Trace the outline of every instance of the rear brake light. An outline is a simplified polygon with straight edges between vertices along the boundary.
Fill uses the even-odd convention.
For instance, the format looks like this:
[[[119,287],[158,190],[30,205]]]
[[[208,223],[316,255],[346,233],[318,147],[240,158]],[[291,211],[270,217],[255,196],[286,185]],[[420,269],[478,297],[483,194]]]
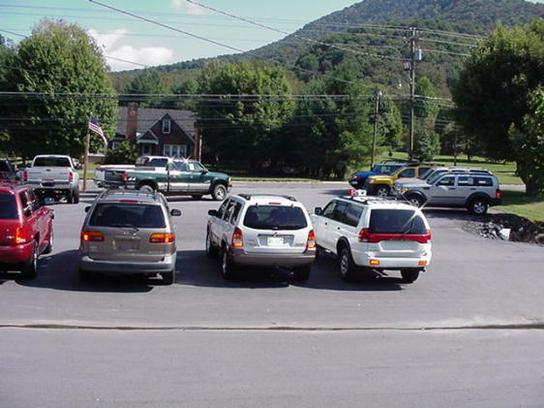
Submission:
[[[83,231],[81,234],[81,241],[88,242],[103,242],[104,240],[104,234],[98,231]]]
[[[136,200],[121,199],[123,200],[119,200],[120,203],[125,204],[137,204],[140,202]]]
[[[431,230],[426,230],[425,234],[413,234],[381,233],[370,233],[368,229],[362,229],[359,234],[359,241],[362,242],[375,243],[379,243],[383,241],[412,241],[424,244],[430,242],[432,238],[432,234]]]
[[[235,229],[232,236],[232,247],[237,248],[243,248],[244,244],[243,243],[243,236],[242,232],[239,228],[235,228]]]
[[[28,181],[28,171],[26,170],[24,170],[23,175],[23,181],[26,182]]]
[[[496,192],[496,199],[500,199],[499,200],[503,198],[503,192],[499,189],[497,189]]]
[[[366,229],[362,229],[359,233],[359,241],[362,242],[369,242],[369,238],[370,234],[369,235],[369,230],[365,228]]]
[[[74,178],[74,174],[70,171],[69,173],[68,171],[68,181],[71,182],[72,182]]]
[[[311,230],[308,235],[306,249],[306,251],[311,250],[315,250],[316,248],[316,239],[315,232],[312,230]]]
[[[24,236],[23,228],[19,227],[17,227],[13,235],[7,235],[6,237],[7,245],[19,245],[24,244],[30,241],[27,237]]]
[[[171,243],[175,242],[176,236],[175,238],[175,234],[169,233],[158,233],[150,235],[149,242],[152,243],[157,243],[164,244]]]
[[[129,176],[128,177],[128,172],[124,171],[126,172],[123,172],[122,177],[123,182],[126,182],[124,183],[128,182]]]

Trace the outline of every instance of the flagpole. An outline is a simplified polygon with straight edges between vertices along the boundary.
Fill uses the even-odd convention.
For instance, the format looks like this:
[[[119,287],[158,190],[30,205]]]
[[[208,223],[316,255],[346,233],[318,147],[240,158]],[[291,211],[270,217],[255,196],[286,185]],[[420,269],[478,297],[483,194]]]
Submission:
[[[90,140],[90,131],[87,125],[87,130],[85,142],[84,164],[83,175],[83,192],[86,192],[87,188],[87,175],[89,158]]]

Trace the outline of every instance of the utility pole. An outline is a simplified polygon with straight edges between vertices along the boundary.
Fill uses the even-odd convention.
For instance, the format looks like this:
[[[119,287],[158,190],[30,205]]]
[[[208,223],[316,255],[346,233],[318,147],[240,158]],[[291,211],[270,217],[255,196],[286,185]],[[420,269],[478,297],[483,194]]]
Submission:
[[[370,170],[374,169],[373,168],[375,163],[376,149],[377,138],[378,122],[380,102],[382,96],[382,92],[378,90],[376,90],[375,99],[374,122],[373,136],[372,143],[371,163]]]
[[[410,119],[409,142],[409,159],[413,160],[414,141],[415,125],[415,98],[416,76],[416,52],[417,30],[414,26],[410,30],[410,53],[411,57],[410,66]]]
[[[87,130],[85,142],[84,162],[83,177],[83,191],[84,193],[87,189],[87,174],[89,161],[90,139],[90,132],[88,128]]]

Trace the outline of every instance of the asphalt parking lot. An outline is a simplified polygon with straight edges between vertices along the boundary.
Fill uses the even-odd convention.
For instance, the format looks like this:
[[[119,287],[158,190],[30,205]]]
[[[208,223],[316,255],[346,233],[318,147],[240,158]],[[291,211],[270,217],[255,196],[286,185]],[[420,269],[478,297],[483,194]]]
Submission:
[[[91,196],[86,195],[79,205],[55,204],[55,252],[41,260],[39,276],[33,281],[18,280],[14,274],[0,276],[0,407],[25,407],[40,401],[42,406],[135,406],[137,401],[148,401],[147,406],[354,406],[357,401],[366,402],[358,406],[541,406],[544,401],[544,356],[541,351],[544,319],[544,250],[539,246],[487,240],[462,231],[462,222],[470,216],[460,210],[430,210],[426,213],[433,230],[433,262],[427,273],[412,285],[402,284],[397,274],[345,284],[340,278],[334,258],[318,259],[308,283],[293,284],[287,274],[251,269],[242,280],[227,283],[220,277],[217,262],[208,260],[204,252],[206,212],[219,206],[211,200],[172,199],[171,207],[183,210],[183,217],[175,219],[178,249],[178,277],[173,287],[137,277],[101,277],[89,283],[79,283],[76,267],[80,228]],[[294,195],[311,211],[346,189],[340,184],[258,184],[237,185],[234,192],[269,192]]]

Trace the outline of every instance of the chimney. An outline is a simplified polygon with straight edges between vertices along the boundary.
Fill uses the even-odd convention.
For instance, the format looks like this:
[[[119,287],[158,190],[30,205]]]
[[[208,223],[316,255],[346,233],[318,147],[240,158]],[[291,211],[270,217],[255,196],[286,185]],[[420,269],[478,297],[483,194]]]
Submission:
[[[128,104],[127,115],[127,128],[126,135],[128,140],[132,141],[136,141],[136,135],[138,127],[138,103],[132,102]]]

